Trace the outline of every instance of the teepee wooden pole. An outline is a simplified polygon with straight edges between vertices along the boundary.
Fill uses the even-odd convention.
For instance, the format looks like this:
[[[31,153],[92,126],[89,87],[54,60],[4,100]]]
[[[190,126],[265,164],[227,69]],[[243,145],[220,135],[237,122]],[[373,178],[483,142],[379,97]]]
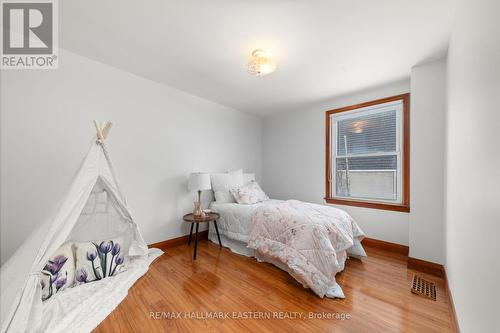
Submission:
[[[108,121],[107,121],[102,131],[102,136],[103,134],[104,139],[106,139],[110,131],[112,126],[112,122]]]
[[[98,124],[96,120],[93,121],[96,128],[96,135],[98,140],[104,141],[103,133],[102,132],[99,124]]]

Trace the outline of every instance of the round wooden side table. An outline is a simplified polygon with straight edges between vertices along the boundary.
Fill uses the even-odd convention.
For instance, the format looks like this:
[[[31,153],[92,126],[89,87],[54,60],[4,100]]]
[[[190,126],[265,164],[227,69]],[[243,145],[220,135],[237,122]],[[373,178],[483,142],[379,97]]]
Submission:
[[[188,245],[190,245],[191,240],[193,231],[193,227],[196,223],[195,244],[194,251],[193,260],[196,260],[197,253],[198,239],[198,232],[200,223],[206,223],[213,222],[214,224],[220,246],[222,247],[222,245],[218,229],[217,223],[217,219],[221,218],[219,213],[211,212],[206,214],[205,218],[194,216],[192,213],[184,215],[183,218],[184,221],[191,224],[190,232],[188,240]]]

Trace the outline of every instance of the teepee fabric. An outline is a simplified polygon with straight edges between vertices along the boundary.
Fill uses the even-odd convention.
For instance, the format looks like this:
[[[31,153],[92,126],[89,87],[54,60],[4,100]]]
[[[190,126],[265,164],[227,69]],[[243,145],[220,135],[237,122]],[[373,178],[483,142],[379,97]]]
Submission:
[[[126,202],[114,173],[114,169],[104,144],[101,140],[96,140],[92,144],[69,191],[56,214],[38,227],[16,252],[1,268],[1,314],[2,332],[60,332],[64,331],[79,332],[89,332],[99,324],[123,299],[134,282],[146,272],[152,260],[161,254],[161,250],[149,250],[127,208]],[[42,303],[41,295],[42,291],[39,274],[47,261],[60,245],[67,241],[83,242],[107,239],[124,233],[128,236],[130,243],[129,251],[130,265],[126,271],[111,278],[68,289]]]

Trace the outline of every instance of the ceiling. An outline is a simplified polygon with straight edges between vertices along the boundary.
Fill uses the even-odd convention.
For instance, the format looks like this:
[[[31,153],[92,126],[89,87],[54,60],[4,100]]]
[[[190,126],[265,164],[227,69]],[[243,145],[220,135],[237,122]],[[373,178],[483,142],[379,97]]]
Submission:
[[[149,0],[145,1],[117,0],[59,1],[61,46],[71,51],[130,72],[236,109],[264,116],[277,112],[294,109],[323,100],[373,86],[409,77],[411,68],[415,64],[445,55],[451,28],[454,0],[352,0],[348,1],[246,0]],[[278,63],[277,72],[261,77],[250,76],[246,71],[245,65],[252,51],[260,47],[271,53]]]

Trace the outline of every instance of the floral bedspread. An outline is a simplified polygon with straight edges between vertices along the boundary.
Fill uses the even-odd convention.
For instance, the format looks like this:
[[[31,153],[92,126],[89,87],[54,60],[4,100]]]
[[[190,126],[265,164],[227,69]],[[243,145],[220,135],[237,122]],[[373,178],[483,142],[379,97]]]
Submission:
[[[337,258],[352,246],[355,238],[361,240],[364,236],[363,232],[349,214],[342,210],[336,208],[293,200],[289,200],[280,203],[266,204],[258,208],[252,215],[252,230],[248,246],[265,255],[269,255],[278,259],[290,268],[292,276],[305,286],[310,288],[322,298],[332,284],[336,284],[335,275],[343,269]]]

